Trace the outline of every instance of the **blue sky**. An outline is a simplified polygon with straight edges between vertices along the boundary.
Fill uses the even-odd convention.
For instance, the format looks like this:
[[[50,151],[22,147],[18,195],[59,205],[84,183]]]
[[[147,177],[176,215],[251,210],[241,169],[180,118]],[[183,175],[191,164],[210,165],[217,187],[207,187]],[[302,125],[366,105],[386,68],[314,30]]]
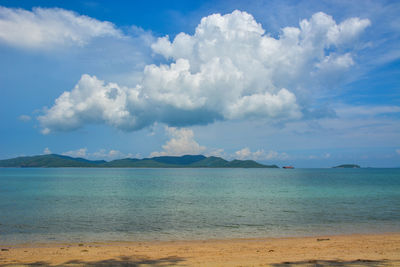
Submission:
[[[230,159],[253,159],[264,163],[305,167],[325,167],[345,163],[356,163],[366,167],[400,167],[400,3],[393,1],[20,1],[0,1],[0,132],[0,158],[51,153],[110,160],[114,158],[193,154],[215,155]]]

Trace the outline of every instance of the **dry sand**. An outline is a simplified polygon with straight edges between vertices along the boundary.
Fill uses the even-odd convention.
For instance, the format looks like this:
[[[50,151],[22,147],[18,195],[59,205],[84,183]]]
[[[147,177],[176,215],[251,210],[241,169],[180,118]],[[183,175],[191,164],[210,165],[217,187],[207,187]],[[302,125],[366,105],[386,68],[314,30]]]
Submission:
[[[79,243],[25,244],[9,246],[0,245],[0,266],[15,265],[35,265],[39,264],[57,266],[187,266],[338,266],[400,266],[400,233],[386,234],[350,235],[294,238],[270,238],[188,241],[179,241],[125,242]]]

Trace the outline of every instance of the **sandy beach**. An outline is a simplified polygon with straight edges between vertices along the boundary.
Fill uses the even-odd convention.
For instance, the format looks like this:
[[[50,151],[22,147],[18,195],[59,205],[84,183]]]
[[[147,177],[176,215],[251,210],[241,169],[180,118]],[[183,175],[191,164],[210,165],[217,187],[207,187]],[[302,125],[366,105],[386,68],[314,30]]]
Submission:
[[[281,238],[232,239],[226,240],[130,242],[64,243],[2,245],[0,253],[0,266],[17,265],[34,265],[69,266],[103,266],[107,265],[134,266],[400,266],[400,233],[392,233],[390,234],[347,235],[308,237]]]

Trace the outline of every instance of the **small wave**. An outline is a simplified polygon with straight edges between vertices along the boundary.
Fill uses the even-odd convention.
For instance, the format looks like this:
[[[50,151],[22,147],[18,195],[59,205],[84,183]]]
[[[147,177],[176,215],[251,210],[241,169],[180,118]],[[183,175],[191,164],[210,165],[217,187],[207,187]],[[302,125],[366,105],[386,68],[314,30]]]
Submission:
[[[216,224],[212,225],[212,226],[224,228],[240,228],[240,225],[238,224],[221,224],[223,225],[219,224]]]

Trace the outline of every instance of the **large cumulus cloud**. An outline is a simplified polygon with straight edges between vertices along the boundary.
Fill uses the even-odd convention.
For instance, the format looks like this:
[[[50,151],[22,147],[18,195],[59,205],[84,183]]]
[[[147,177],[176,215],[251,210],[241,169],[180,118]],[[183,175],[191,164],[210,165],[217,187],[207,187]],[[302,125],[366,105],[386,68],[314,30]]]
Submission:
[[[201,154],[206,148],[206,147],[199,145],[194,138],[194,134],[193,130],[184,128],[166,127],[165,128],[166,131],[171,138],[162,146],[163,151],[158,152],[158,151],[150,153],[150,157],[163,156],[175,156],[190,155],[194,155]]]
[[[351,18],[337,24],[332,17],[322,12],[314,14],[309,20],[302,20],[298,27],[285,27],[277,38],[270,36],[254,18],[246,12],[235,11],[227,15],[214,14],[203,18],[192,36],[181,32],[172,41],[168,36],[158,39],[152,46],[153,51],[165,58],[165,64],[145,66],[142,80],[135,88],[128,88],[112,83],[105,83],[94,76],[84,75],[72,91],[63,93],[55,102],[39,119],[45,133],[56,130],[74,130],[88,123],[105,123],[124,130],[137,130],[157,122],[162,122],[172,126],[181,126],[210,123],[216,120],[229,120],[255,118],[282,120],[302,118],[303,103],[297,99],[306,91],[311,89],[309,81],[347,70],[354,64],[352,44],[370,23],[368,19]]]

